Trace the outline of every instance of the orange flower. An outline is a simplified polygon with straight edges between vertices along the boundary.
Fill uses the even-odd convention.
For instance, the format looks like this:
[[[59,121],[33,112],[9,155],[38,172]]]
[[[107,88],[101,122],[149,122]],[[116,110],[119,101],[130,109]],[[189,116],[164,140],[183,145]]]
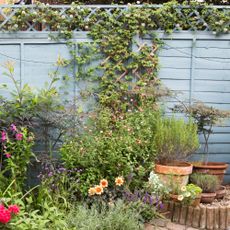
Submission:
[[[109,187],[108,186],[108,181],[106,179],[102,179],[100,182],[100,186],[103,188]]]
[[[97,195],[101,195],[103,192],[103,187],[99,185],[95,186],[94,190],[95,188],[95,192]]]
[[[124,180],[123,177],[117,177],[115,180],[115,184],[118,186],[122,186],[124,184]]]
[[[90,197],[91,196],[95,195],[96,191],[95,188],[92,187],[88,189],[88,193]]]

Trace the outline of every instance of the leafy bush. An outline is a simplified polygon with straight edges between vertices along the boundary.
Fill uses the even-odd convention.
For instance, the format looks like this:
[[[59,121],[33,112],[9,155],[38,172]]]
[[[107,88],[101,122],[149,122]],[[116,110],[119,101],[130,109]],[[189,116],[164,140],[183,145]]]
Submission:
[[[204,192],[211,193],[216,191],[219,185],[218,178],[214,176],[206,174],[195,173],[190,176],[190,178],[191,182],[195,184],[200,187],[203,191]]]
[[[151,110],[147,110],[130,113],[123,117],[121,115],[119,119],[115,119],[107,110],[103,110],[93,125],[85,128],[85,132],[73,139],[66,142],[61,149],[62,159],[66,168],[70,169],[77,168],[82,170],[78,173],[79,185],[79,189],[81,193],[86,194],[88,189],[92,184],[96,184],[99,178],[104,178],[111,180],[119,175],[129,178],[131,188],[143,186],[143,183],[147,178],[155,158],[155,152],[153,140],[155,132],[155,126],[156,114]]]
[[[153,143],[156,149],[158,161],[161,163],[169,162],[175,160],[186,159],[190,154],[194,153],[196,149],[198,149],[199,145],[199,141],[197,133],[197,126],[190,119],[187,124],[184,120],[173,118],[175,117],[169,118],[163,118],[159,117],[156,122],[155,137],[154,135]]]

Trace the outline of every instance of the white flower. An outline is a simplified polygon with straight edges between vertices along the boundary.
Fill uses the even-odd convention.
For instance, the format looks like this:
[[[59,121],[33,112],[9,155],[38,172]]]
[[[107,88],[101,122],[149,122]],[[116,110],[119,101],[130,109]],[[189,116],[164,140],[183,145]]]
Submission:
[[[66,18],[65,15],[62,15],[61,18],[64,19]]]
[[[46,20],[44,19],[41,21],[44,23],[46,23]]]
[[[135,2],[138,4],[140,4],[140,1]]]
[[[14,27],[17,28],[18,28],[18,24],[15,24]]]
[[[27,13],[24,11],[20,12],[24,15]]]
[[[68,16],[71,18],[73,18],[73,15]]]
[[[178,195],[177,200],[181,201],[185,198],[184,197],[183,195]]]
[[[191,193],[189,192],[187,192],[183,195],[186,197],[190,197],[191,195]]]
[[[224,32],[228,32],[228,29],[226,28],[224,28]]]

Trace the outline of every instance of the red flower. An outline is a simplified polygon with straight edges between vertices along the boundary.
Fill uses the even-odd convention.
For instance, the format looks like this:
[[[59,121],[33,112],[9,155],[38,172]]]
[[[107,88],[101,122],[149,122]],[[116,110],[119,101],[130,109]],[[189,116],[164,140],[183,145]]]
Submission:
[[[20,210],[20,209],[17,205],[10,205],[8,208],[8,210],[11,212],[9,213],[18,214]]]
[[[4,205],[3,208],[1,206],[0,213],[0,223],[6,224],[7,223],[11,220],[11,215],[10,211],[4,208]]]

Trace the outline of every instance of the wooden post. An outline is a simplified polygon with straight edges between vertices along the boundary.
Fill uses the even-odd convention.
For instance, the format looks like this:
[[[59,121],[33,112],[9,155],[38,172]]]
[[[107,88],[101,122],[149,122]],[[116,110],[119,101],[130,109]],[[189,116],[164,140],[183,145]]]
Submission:
[[[173,215],[173,219],[172,217],[173,222],[178,223],[179,221],[180,216],[181,204],[179,203],[175,203],[175,205]]]
[[[218,206],[214,207],[214,229],[219,229],[219,228],[220,224],[219,226],[220,222],[220,211]]]
[[[213,230],[214,228],[213,224],[214,226],[214,211],[213,207],[207,207],[207,227],[205,227],[209,230]]]
[[[170,203],[169,201],[169,205],[168,209],[170,213],[169,214],[169,219],[172,220],[174,209],[174,203],[172,200]]]
[[[227,213],[226,220],[226,227],[227,229],[230,228],[230,206],[229,204],[226,208]]]
[[[188,211],[186,223],[187,226],[191,226],[192,224],[193,210],[195,209],[191,206],[189,206],[188,209]]]
[[[226,215],[227,217],[226,213],[227,215],[226,211],[227,211],[225,206],[221,206],[219,207],[220,213],[220,224],[219,229],[223,230],[226,229]]]
[[[188,206],[182,206],[181,209],[179,221],[180,224],[185,225],[187,216],[188,208]]]
[[[197,228],[199,228],[200,218],[200,208],[199,207],[195,207],[193,213],[192,223],[192,227]]]
[[[200,229],[205,229],[206,227],[206,217],[207,219],[206,214],[206,206],[202,205],[200,205],[201,210],[200,211]]]

